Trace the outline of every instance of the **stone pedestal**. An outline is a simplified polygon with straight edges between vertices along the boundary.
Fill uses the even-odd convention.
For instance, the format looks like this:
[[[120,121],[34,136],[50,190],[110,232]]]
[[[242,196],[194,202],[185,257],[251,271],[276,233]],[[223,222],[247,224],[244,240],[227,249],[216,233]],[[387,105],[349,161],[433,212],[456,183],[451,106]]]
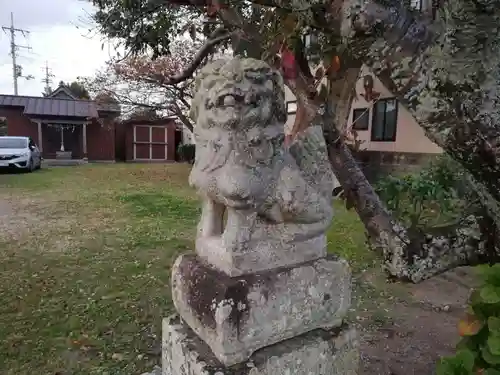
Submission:
[[[219,362],[205,342],[198,337],[177,315],[163,320],[163,346],[162,351],[163,375],[312,375],[356,375],[359,361],[358,345],[355,331],[345,326],[332,330],[326,330],[318,329],[264,348],[254,353],[251,358],[241,363],[229,367]]]
[[[231,277],[204,262],[196,255],[181,255],[172,268],[172,298],[176,309],[182,318],[201,339],[210,347],[216,358],[227,365],[231,365],[247,360],[256,350],[293,337],[318,328],[330,329],[341,325],[350,304],[350,271],[347,262],[329,257],[292,267],[285,267],[269,271],[235,277]]]
[[[56,159],[64,160],[68,160],[72,159],[72,152],[70,151],[56,151]]]

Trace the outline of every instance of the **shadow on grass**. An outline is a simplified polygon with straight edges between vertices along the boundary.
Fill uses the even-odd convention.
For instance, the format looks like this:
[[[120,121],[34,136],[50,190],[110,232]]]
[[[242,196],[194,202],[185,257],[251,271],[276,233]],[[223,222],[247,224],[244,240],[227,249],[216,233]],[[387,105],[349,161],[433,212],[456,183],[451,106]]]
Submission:
[[[149,193],[137,193],[127,194],[119,196],[120,202],[128,204],[134,214],[138,216],[147,217],[155,217],[167,220],[179,220],[195,224],[201,212],[197,200],[188,200],[184,197],[179,197],[166,193],[151,192]]]
[[[155,219],[157,223],[170,231],[178,229],[194,228],[199,218],[201,210],[197,199],[188,199],[164,192],[151,191],[144,193],[134,193],[119,196],[119,201],[127,206],[133,215],[139,218]],[[341,203],[335,202],[335,217],[328,233],[328,251],[345,258],[351,263],[352,268],[356,272],[373,265],[377,258],[376,254],[367,249],[365,235],[365,229],[355,212],[346,210]],[[146,241],[152,247],[152,236],[148,238],[142,238],[141,241]],[[169,242],[183,241],[178,238],[168,238]],[[145,243],[134,243],[135,247],[145,247]],[[156,246],[160,244],[155,242]]]
[[[172,194],[152,191],[153,192],[123,194],[118,197],[119,202],[124,204],[135,219],[136,223],[132,231],[127,234],[128,236],[127,243],[133,248],[154,248],[161,247],[176,251],[193,249],[194,229],[198,221],[201,212],[197,199],[186,199],[186,197],[179,197]]]
[[[328,244],[328,252],[334,254],[338,255],[348,260],[355,274],[356,273],[372,266],[378,261],[377,254],[368,249],[366,242],[365,227],[354,210],[347,210],[341,201],[334,201],[334,218],[327,234]]]

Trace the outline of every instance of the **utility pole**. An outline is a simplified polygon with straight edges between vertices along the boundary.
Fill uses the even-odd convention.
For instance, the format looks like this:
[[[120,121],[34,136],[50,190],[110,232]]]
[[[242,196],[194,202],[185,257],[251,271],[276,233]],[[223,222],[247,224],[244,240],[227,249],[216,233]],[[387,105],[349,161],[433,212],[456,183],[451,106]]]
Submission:
[[[10,27],[4,26],[1,27],[5,32],[10,31],[11,42],[10,44],[11,48],[11,52],[13,72],[14,94],[18,96],[18,81],[17,83],[18,78],[22,76],[22,67],[19,65],[17,65],[17,50],[20,48],[24,48],[29,50],[32,48],[27,46],[17,45],[15,39],[17,31],[21,33],[25,36],[30,32],[23,29],[19,29],[14,27],[14,16],[11,11],[11,23]]]
[[[44,68],[43,68],[45,72],[45,78],[42,79],[42,82],[45,83],[45,94],[48,95],[52,92],[51,91],[50,83],[52,83],[52,77],[56,77],[52,74],[51,70],[48,65],[48,64],[47,60]]]

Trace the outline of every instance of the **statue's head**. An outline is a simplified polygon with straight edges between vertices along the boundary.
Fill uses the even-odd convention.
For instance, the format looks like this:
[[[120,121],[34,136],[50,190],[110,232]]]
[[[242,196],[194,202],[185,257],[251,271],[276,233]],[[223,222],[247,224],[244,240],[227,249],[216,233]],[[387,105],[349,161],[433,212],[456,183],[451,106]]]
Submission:
[[[194,133],[196,144],[196,160],[190,179],[192,184],[215,199],[223,201],[226,205],[236,207],[260,204],[279,173],[281,162],[286,112],[283,81],[280,74],[263,61],[247,58],[235,58],[230,60],[218,60],[204,67],[197,76],[191,115],[195,123]]]
[[[286,119],[286,112],[283,80],[280,74],[263,61],[250,58],[236,58],[230,59],[223,59],[215,61],[202,68],[197,76],[195,86],[195,96],[192,104],[191,115],[197,126],[208,128],[212,127],[225,128],[229,130],[246,128],[254,126],[257,121],[260,127],[277,122],[285,123]]]

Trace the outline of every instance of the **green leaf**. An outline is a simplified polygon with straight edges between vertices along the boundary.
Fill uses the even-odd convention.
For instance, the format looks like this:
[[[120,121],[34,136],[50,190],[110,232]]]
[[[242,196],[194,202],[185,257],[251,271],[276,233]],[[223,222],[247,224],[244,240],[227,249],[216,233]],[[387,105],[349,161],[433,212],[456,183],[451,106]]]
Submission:
[[[466,350],[461,350],[457,352],[456,357],[460,362],[463,368],[468,371],[472,372],[472,370],[474,366],[475,356],[473,352],[469,350],[465,349]]]
[[[495,355],[490,351],[488,346],[483,346],[481,350],[481,353],[483,358],[488,364],[493,365],[500,365],[500,357],[499,355]]]
[[[441,358],[438,364],[436,375],[468,375],[472,372],[474,364],[475,358],[474,354],[469,350],[461,350],[453,357],[449,357]]]
[[[450,358],[441,358],[439,362],[438,363],[436,371],[436,375],[451,375],[455,374],[455,370],[454,361],[453,363],[454,358],[452,357]]]
[[[494,304],[499,303],[500,301],[500,289],[492,285],[486,285],[480,289],[480,295],[482,299],[485,303]]]
[[[493,355],[498,356],[500,357],[500,336],[498,335],[493,334],[488,337],[487,342],[489,350]]]
[[[487,369],[483,372],[483,375],[500,375],[500,370],[495,369],[491,368]]]
[[[497,317],[492,316],[488,317],[488,327],[491,332],[494,332],[500,334],[500,318],[498,317]]]
[[[496,264],[491,266],[489,265],[485,265],[479,266],[477,267],[479,274],[485,282],[486,284],[490,284],[495,286],[500,287],[500,264]]]
[[[474,353],[478,352],[479,348],[484,344],[484,339],[480,333],[479,335],[473,336],[466,336],[462,338],[456,346],[456,350],[458,351],[465,350],[469,350],[473,352]]]

